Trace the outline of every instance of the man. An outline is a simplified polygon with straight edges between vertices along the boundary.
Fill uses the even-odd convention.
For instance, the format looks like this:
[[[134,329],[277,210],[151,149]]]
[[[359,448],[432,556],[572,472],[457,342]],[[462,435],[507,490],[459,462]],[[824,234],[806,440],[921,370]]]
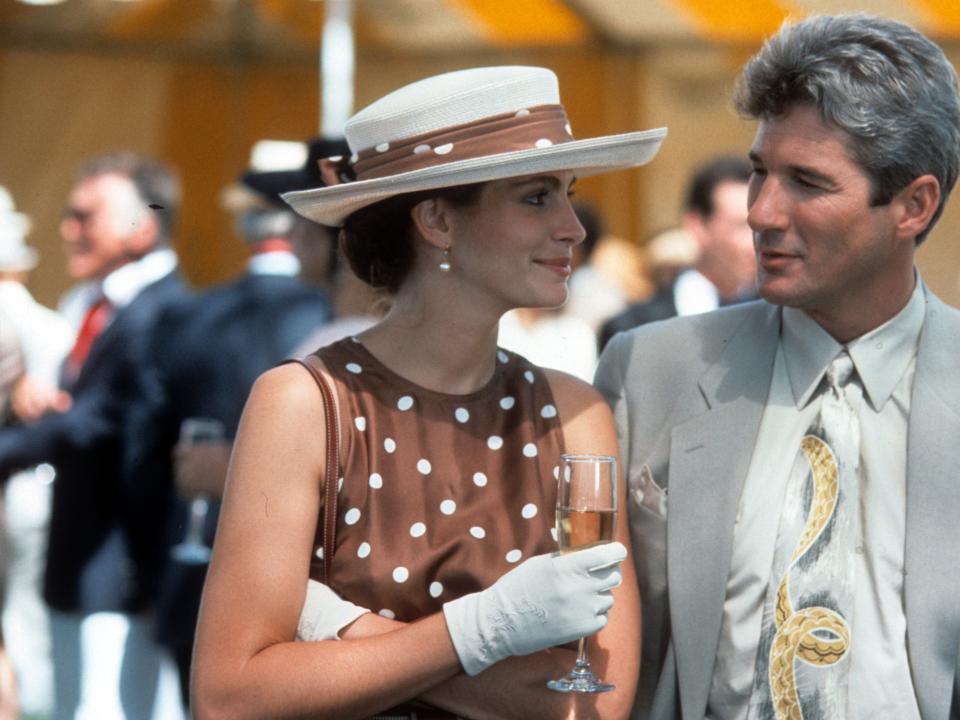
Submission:
[[[679,274],[674,287],[674,301],[679,315],[695,314],[756,297],[754,284],[756,266],[750,229],[747,223],[746,201],[750,167],[746,161],[739,157],[720,156],[709,161],[694,173],[687,191],[682,227],[694,237],[699,251],[694,267]]]
[[[122,482],[123,429],[142,396],[139,368],[143,363],[144,345],[160,307],[185,293],[174,254],[168,245],[180,195],[179,182],[169,169],[143,157],[126,153],[92,158],[78,172],[61,226],[71,276],[84,283],[71,294],[67,311],[82,318],[75,343],[65,362],[60,392],[65,410],[54,408],[34,423],[0,431],[0,476],[14,469],[49,461],[56,468],[43,594],[50,608],[56,694],[56,718],[91,717],[149,718],[156,693],[160,660],[146,613],[157,585],[147,550],[156,539],[144,536],[138,519],[129,512],[134,499]]]
[[[735,96],[741,112],[758,119],[748,205],[758,259],[759,302],[647,326],[612,339],[598,370],[597,383],[616,411],[629,488],[631,528],[643,602],[643,658],[636,718],[955,718],[960,716],[960,608],[956,601],[960,588],[960,483],[960,396],[955,352],[960,343],[960,315],[925,288],[914,267],[914,251],[939,216],[956,179],[960,154],[960,104],[955,73],[939,48],[906,25],[865,15],[810,18],[784,28],[746,65]]]
[[[151,398],[129,426],[131,457],[127,475],[131,485],[150,489],[138,496],[148,509],[151,505],[170,507],[175,479],[180,498],[166,517],[154,516],[153,534],[168,538],[168,547],[183,540],[188,500],[197,492],[218,499],[222,492],[230,450],[246,399],[257,376],[289,357],[310,332],[330,319],[331,313],[327,293],[298,281],[299,264],[292,252],[291,235],[295,226],[294,215],[278,194],[308,186],[297,171],[277,171],[266,173],[246,172],[226,196],[229,208],[235,213],[237,230],[252,252],[247,272],[239,278],[170,307],[160,318],[150,355]],[[157,561],[165,566],[157,610],[158,639],[173,652],[180,675],[183,702],[188,700],[190,658],[206,563],[186,564],[164,553]],[[226,440],[190,448],[178,443],[182,423],[189,418],[207,418],[222,422]],[[216,501],[206,519],[205,542],[212,543],[219,505]],[[330,146],[316,141],[314,155]],[[317,171],[314,186],[321,184]]]

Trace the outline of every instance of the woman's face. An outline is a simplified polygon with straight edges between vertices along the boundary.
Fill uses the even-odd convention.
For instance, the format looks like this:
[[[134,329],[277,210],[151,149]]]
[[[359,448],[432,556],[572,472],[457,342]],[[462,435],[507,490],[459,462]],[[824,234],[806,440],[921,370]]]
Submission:
[[[567,281],[571,273],[573,247],[584,240],[585,233],[573,210],[570,200],[575,177],[571,171],[561,171],[493,181],[485,184],[476,202],[460,207],[450,206],[451,236],[450,258],[452,279],[464,286],[489,295],[502,311],[517,307],[557,307],[567,298]]]

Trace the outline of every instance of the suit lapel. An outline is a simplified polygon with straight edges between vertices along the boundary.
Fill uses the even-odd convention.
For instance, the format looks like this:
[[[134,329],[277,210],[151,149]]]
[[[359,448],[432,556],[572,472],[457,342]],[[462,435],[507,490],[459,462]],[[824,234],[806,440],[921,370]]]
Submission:
[[[960,436],[960,388],[956,381],[956,357],[960,327],[955,311],[949,309],[928,292],[926,316],[918,351],[907,438],[907,500],[904,592],[907,621],[907,643],[913,680],[922,717],[947,717],[950,708],[960,633],[960,617],[955,608],[960,594],[960,578],[956,550],[960,545],[960,521],[956,515],[960,505],[960,467],[956,444]]]
[[[734,526],[741,490],[748,470],[768,390],[779,337],[779,310],[766,305],[762,315],[740,326],[731,337],[722,339],[726,346],[716,362],[710,365],[700,380],[696,398],[689,399],[692,408],[698,403],[705,411],[674,428],[671,435],[669,507],[667,537],[667,565],[672,633],[681,685],[680,692],[683,717],[704,717],[720,630],[732,549]]]

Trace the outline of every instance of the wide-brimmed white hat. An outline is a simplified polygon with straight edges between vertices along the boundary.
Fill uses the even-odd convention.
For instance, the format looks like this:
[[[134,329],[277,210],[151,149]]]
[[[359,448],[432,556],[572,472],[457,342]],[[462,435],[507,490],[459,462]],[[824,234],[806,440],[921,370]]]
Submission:
[[[27,215],[16,211],[12,196],[5,187],[0,186],[0,270],[17,271],[23,271],[33,269],[37,264],[39,256],[37,250],[25,244],[25,239],[32,226],[31,220]]]
[[[535,67],[505,66],[462,70],[431,77],[400,88],[369,105],[346,122],[344,132],[353,156],[349,159],[357,179],[343,184],[286,193],[282,197],[300,214],[324,225],[337,226],[354,211],[395,195],[560,170],[575,170],[578,177],[646,164],[654,157],[667,133],[665,128],[575,140],[560,102],[557,77],[550,70]]]

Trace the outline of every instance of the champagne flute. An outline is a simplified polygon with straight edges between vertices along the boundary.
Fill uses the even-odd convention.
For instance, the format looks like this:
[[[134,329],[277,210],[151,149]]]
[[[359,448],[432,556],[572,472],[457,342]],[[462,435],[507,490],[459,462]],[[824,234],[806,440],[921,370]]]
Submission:
[[[199,565],[209,562],[212,550],[204,541],[204,531],[209,510],[210,498],[204,493],[199,493],[190,499],[186,537],[171,549],[171,557],[182,564]],[[221,421],[211,418],[187,418],[181,423],[179,442],[183,444],[199,444],[223,441],[226,429]]]
[[[617,478],[616,459],[611,456],[583,454],[565,454],[561,455],[556,514],[556,526],[560,552],[565,553],[614,540],[615,533],[617,504]],[[612,691],[615,686],[598,679],[592,672],[587,655],[586,638],[580,638],[575,667],[563,678],[549,681],[546,687],[559,692],[593,693]]]

